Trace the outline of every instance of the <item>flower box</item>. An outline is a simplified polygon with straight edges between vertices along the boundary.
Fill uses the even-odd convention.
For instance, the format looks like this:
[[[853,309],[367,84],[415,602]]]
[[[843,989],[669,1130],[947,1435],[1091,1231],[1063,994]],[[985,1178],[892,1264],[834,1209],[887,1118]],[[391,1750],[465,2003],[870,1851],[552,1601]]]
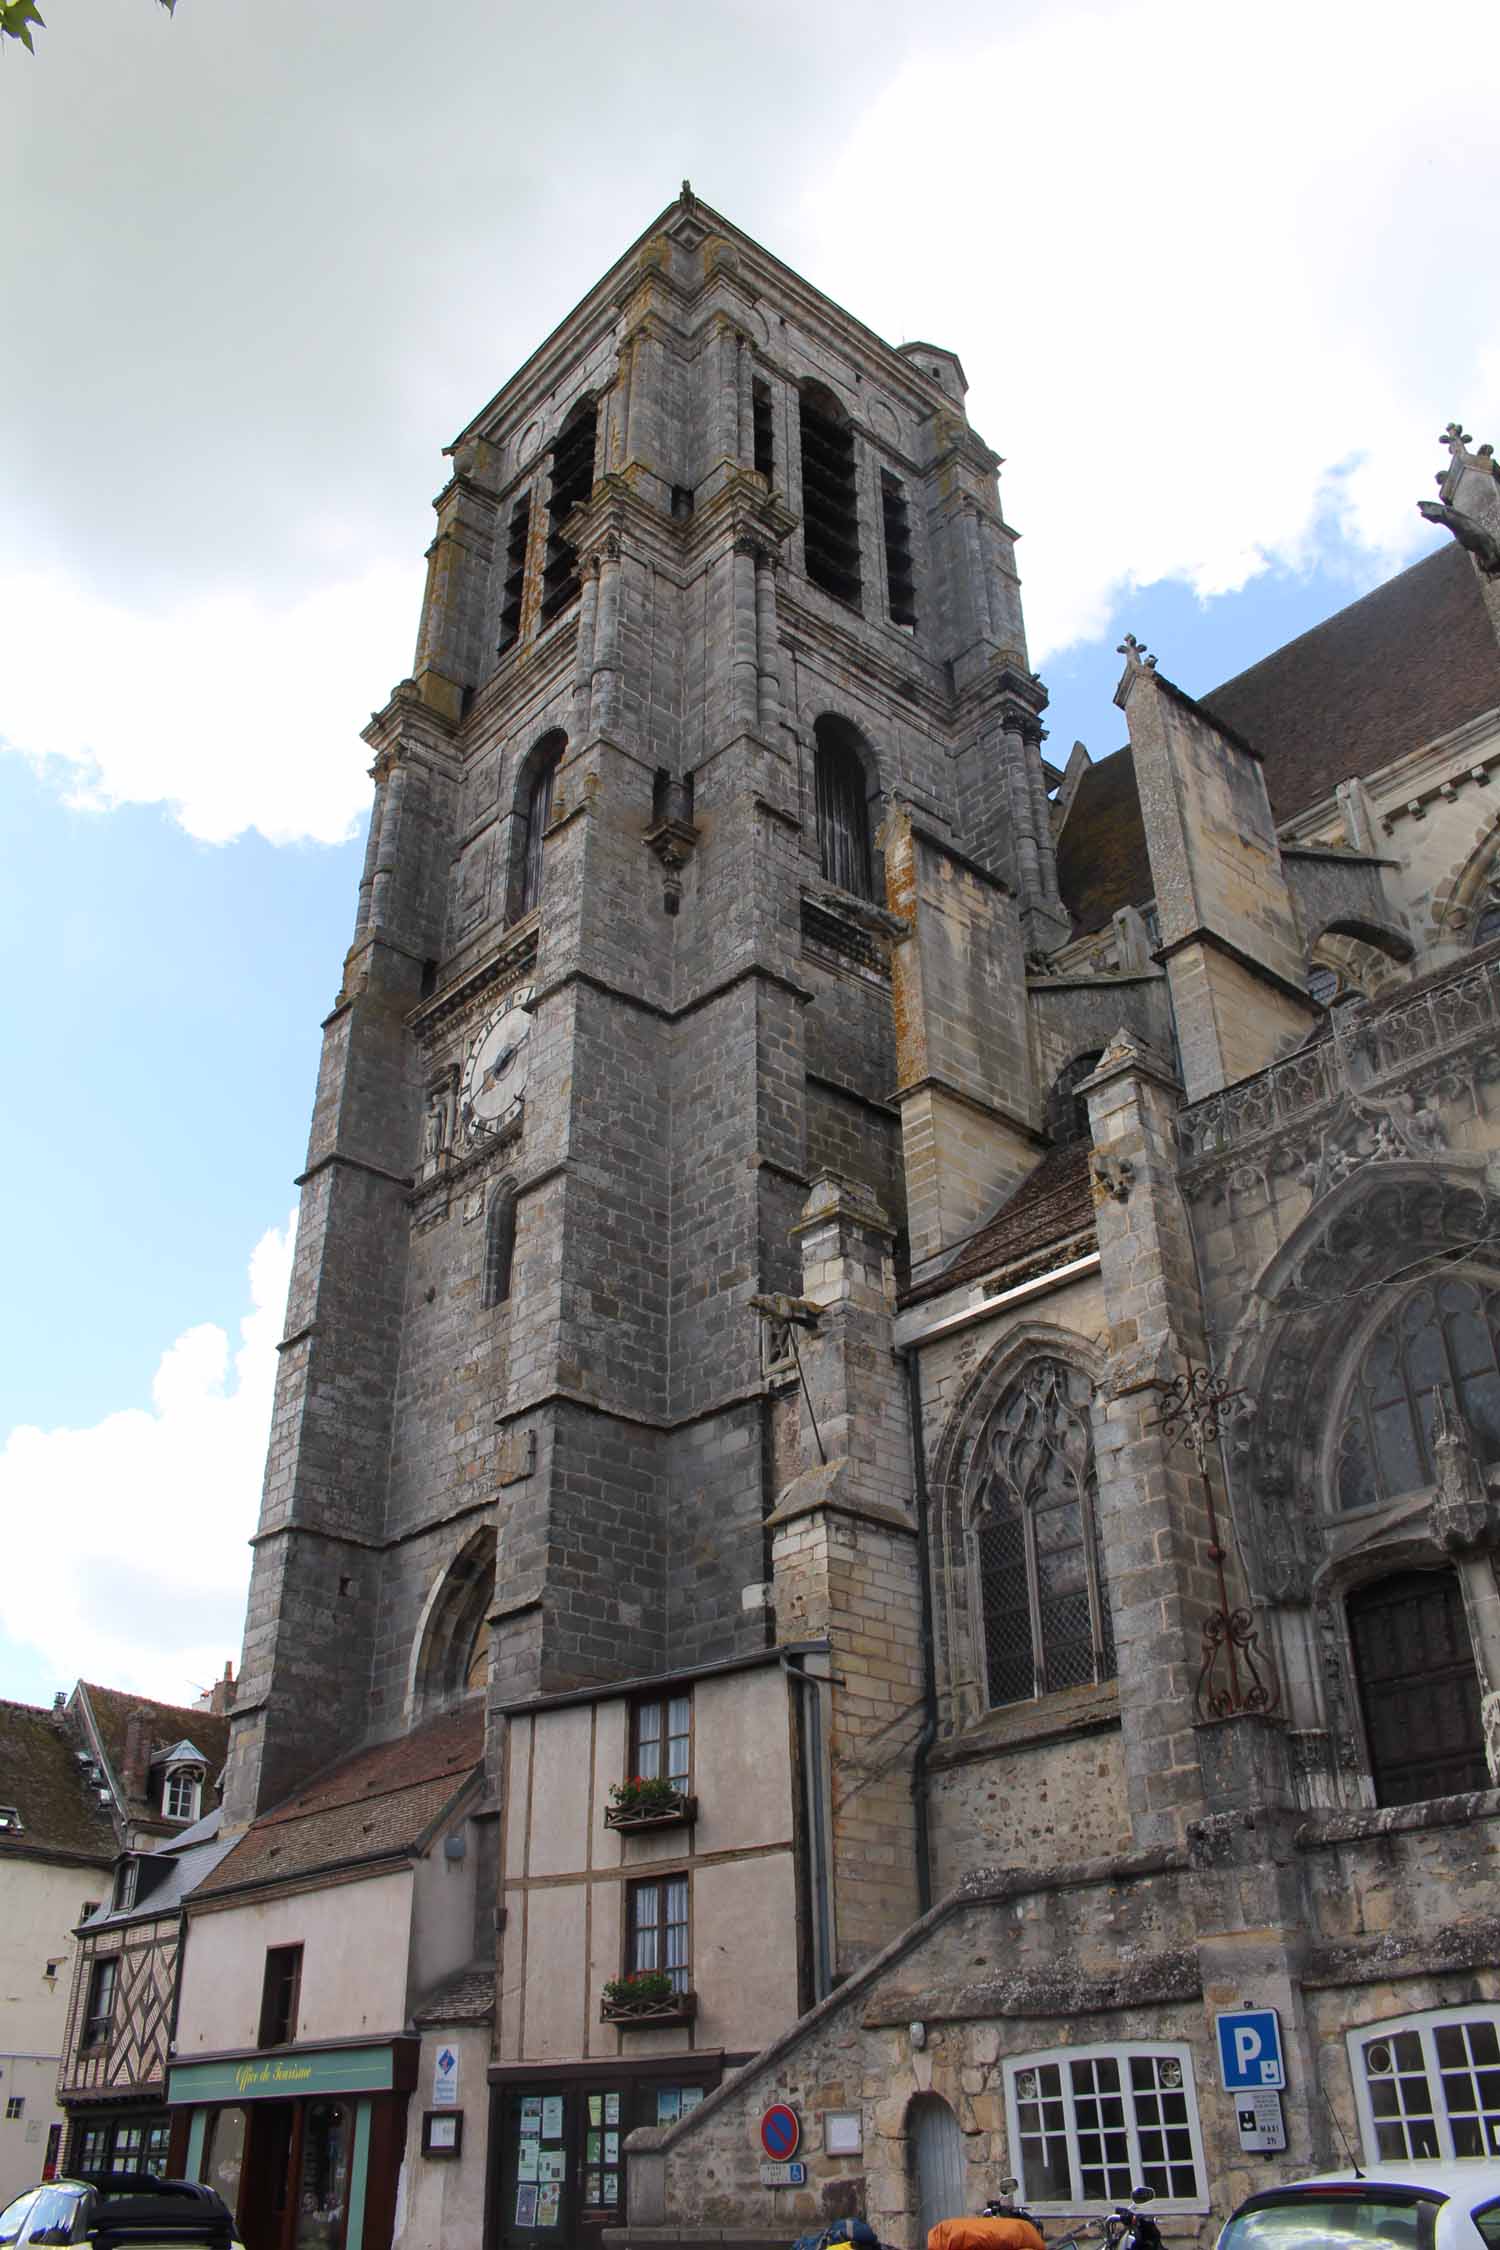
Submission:
[[[697,1797],[680,1790],[654,1790],[649,1794],[634,1794],[631,1783],[616,1785],[613,1802],[606,1807],[604,1817],[606,1828],[627,1832],[692,1825],[696,1818]]]
[[[601,2021],[623,2028],[676,2026],[690,2023],[696,2014],[696,1994],[692,1992],[660,1992],[654,1979],[642,1978],[646,1990],[634,1991],[628,1989],[634,1979],[612,1980],[605,1986],[601,2003]]]

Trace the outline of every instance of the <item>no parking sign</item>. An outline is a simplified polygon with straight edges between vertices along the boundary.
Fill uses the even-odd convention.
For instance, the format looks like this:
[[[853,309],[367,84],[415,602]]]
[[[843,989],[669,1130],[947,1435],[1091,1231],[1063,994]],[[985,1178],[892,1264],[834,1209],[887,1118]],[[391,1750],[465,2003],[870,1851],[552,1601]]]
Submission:
[[[763,2148],[768,2158],[776,2162],[785,2162],[795,2156],[800,2140],[800,2124],[795,2112],[785,2104],[774,2104],[765,2111],[761,2120],[760,2133]]]

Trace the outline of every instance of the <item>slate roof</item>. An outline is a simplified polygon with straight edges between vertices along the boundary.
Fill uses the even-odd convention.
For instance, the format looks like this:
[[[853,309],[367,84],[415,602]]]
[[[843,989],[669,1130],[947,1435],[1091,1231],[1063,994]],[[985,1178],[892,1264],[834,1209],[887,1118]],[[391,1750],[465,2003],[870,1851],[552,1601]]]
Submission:
[[[1198,700],[1204,709],[1260,753],[1274,816],[1282,823],[1331,794],[1338,781],[1365,777],[1500,704],[1500,646],[1469,558],[1451,542]],[[1078,936],[1101,930],[1117,907],[1147,902],[1153,889],[1129,750],[1102,759],[1082,777],[1059,840],[1058,879]]]
[[[88,1789],[75,1753],[76,1739],[70,1726],[51,1710],[0,1700],[0,1804],[17,1808],[22,1824],[20,1831],[0,1830],[0,1858],[54,1855],[104,1866],[112,1863],[118,1848],[110,1810]]]
[[[904,1293],[902,1304],[917,1303],[968,1282],[994,1275],[1012,1284],[1094,1248],[1094,1202],[1090,1167],[1091,1143],[1080,1141],[1050,1152],[1004,1204],[935,1271],[924,1271]]]
[[[142,1920],[151,1920],[176,1910],[184,1899],[231,1849],[232,1840],[220,1838],[222,1811],[218,1808],[178,1837],[142,1855],[136,1902],[129,1908],[116,1909],[107,1902],[83,1925],[91,1930]]]
[[[415,1851],[477,1772],[483,1751],[483,1710],[477,1703],[433,1720],[405,1736],[365,1749],[322,1774],[285,1802],[260,1818],[238,1839],[230,1853],[197,1888],[199,1897],[302,1875],[362,1860]]]
[[[416,2025],[470,2023],[488,2023],[493,2020],[496,1988],[495,1966],[472,1963],[435,1989],[429,1998],[414,2010],[413,2020]]]

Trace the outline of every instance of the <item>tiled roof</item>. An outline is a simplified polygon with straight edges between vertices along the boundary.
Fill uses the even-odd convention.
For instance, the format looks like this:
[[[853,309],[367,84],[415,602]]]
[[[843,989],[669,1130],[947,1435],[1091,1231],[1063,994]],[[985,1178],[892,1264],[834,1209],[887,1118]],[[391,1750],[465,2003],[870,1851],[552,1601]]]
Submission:
[[[91,1930],[141,1920],[148,1920],[175,1912],[183,1900],[231,1848],[229,1840],[220,1839],[221,1809],[217,1809],[179,1837],[142,1855],[136,1903],[128,1908],[116,1909],[107,1901],[85,1926]]]
[[[963,1284],[993,1275],[1017,1282],[1070,1256],[1082,1255],[1093,1246],[1094,1204],[1090,1165],[1091,1145],[1083,1140],[1050,1152],[991,1219],[956,1249],[939,1271],[924,1271],[904,1294],[903,1304],[917,1303]]]
[[[297,1794],[256,1821],[198,1890],[199,1896],[311,1872],[367,1858],[413,1851],[477,1770],[483,1749],[483,1710],[472,1703],[396,1739],[365,1749],[318,1777]]]
[[[413,2021],[417,2024],[491,2023],[494,2015],[496,1976],[495,1966],[472,1963],[437,1988],[429,1998],[414,2010]]]
[[[125,1770],[127,1728],[131,1715],[140,1710],[149,1716],[150,1753],[168,1749],[187,1738],[200,1750],[207,1763],[207,1781],[210,1791],[223,1768],[228,1752],[229,1719],[196,1708],[171,1705],[132,1693],[82,1682],[79,1689],[86,1697],[113,1775],[123,1791],[126,1787]],[[153,1811],[153,1798],[138,1792],[127,1796],[128,1811],[137,1819]]]
[[[87,1787],[75,1753],[76,1739],[70,1727],[51,1711],[10,1701],[0,1701],[0,1804],[16,1809],[22,1824],[19,1830],[0,1830],[0,1859],[38,1853],[59,1853],[107,1866],[114,1860],[117,1845],[110,1812]]]
[[[1273,814],[1282,823],[1331,794],[1338,781],[1370,777],[1394,761],[1500,704],[1500,647],[1469,558],[1450,543],[1198,700],[1208,714],[1246,740],[1261,756]],[[1153,889],[1130,754],[1127,749],[1101,760],[1082,777],[1059,840],[1058,879],[1079,936],[1101,929],[1118,907],[1148,901]]]

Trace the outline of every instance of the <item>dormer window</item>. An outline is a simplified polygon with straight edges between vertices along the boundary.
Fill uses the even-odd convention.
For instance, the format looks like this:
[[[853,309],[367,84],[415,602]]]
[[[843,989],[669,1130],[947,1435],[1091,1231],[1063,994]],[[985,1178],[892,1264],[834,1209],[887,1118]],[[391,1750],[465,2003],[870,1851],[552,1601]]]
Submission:
[[[183,1767],[170,1772],[167,1778],[164,1793],[164,1816],[173,1821],[190,1822],[199,1816],[202,1776],[198,1769]]]
[[[129,1910],[135,1904],[139,1880],[139,1861],[132,1856],[121,1860],[116,1872],[113,1903],[115,1911]]]
[[[0,1805],[0,1834],[9,1833],[19,1833],[24,1825],[18,1808],[14,1806]]]

